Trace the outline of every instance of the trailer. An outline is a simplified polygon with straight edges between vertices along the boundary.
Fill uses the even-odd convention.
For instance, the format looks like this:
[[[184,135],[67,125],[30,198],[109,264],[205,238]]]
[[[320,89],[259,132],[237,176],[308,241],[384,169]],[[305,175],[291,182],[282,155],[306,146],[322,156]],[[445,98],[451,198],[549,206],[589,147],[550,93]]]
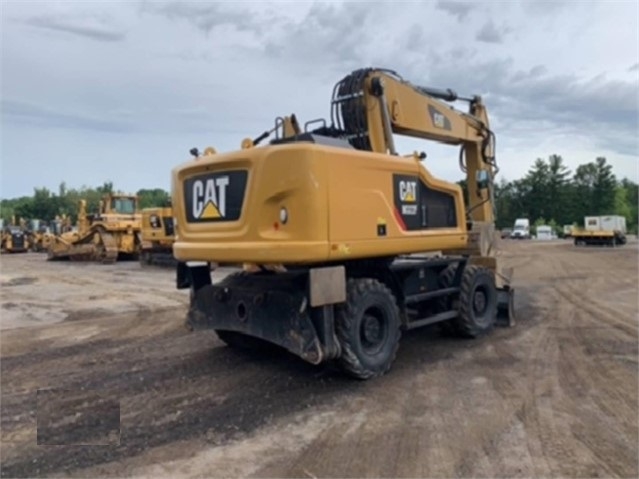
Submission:
[[[552,227],[547,225],[541,225],[536,227],[536,239],[539,240],[550,240],[554,239]]]
[[[584,220],[584,228],[574,229],[572,233],[575,246],[620,246],[626,244],[626,221],[625,217],[617,215],[607,215],[603,216],[586,216]]]

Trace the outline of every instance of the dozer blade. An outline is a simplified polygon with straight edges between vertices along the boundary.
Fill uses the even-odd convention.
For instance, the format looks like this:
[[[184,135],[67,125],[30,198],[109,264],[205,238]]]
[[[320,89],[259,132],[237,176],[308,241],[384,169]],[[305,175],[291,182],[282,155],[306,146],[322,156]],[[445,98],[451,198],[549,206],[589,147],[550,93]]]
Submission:
[[[47,260],[52,261],[60,260],[83,261],[90,261],[95,253],[95,246],[92,244],[79,244],[77,245],[69,245],[64,249],[52,250],[54,249],[49,249],[47,253]]]
[[[48,249],[47,256],[47,260],[54,261],[67,260],[77,262],[99,262],[103,264],[110,264],[115,262],[118,257],[118,250],[117,243],[112,235],[103,231],[98,231],[94,235],[90,235],[82,239],[81,242],[71,243],[58,239],[55,246]],[[91,241],[96,235],[99,237],[99,244]]]
[[[284,348],[312,364],[319,364],[325,358],[325,353],[320,343],[320,339],[306,302],[306,291],[299,279],[299,273],[284,273],[276,275],[266,275],[237,273],[228,276],[219,283],[205,285],[196,292],[187,316],[186,327],[190,330],[203,330],[208,329],[237,332],[266,341]]]

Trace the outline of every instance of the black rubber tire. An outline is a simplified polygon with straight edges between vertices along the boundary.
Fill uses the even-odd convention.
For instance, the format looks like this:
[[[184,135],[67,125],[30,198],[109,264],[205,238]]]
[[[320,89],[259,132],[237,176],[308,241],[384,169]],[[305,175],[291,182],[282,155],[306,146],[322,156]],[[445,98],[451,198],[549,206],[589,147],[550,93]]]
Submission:
[[[348,279],[347,290],[347,301],[336,308],[336,334],[341,347],[341,355],[336,362],[339,368],[347,374],[358,379],[369,379],[383,375],[389,370],[396,357],[401,335],[400,313],[394,296],[389,288],[379,281],[371,278]],[[367,343],[372,339],[361,336],[368,334],[373,335],[377,332],[378,344],[367,347]],[[367,325],[369,326],[366,333],[360,330]]]
[[[456,331],[462,336],[470,338],[475,338],[485,335],[494,329],[497,317],[497,292],[494,274],[491,270],[475,265],[470,265],[465,267],[462,277],[459,298],[459,316],[453,320]],[[480,305],[476,304],[475,293],[483,293],[478,298]]]

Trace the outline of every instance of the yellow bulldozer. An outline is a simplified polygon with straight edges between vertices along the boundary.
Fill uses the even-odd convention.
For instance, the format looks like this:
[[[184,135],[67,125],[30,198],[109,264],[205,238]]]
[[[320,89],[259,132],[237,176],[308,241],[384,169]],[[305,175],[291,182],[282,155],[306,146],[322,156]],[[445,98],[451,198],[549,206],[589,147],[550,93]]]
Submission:
[[[38,219],[31,219],[29,222],[28,235],[31,251],[36,252],[46,252],[54,236],[55,236],[45,224],[45,223]]]
[[[141,239],[140,235],[141,225],[141,217],[138,206],[138,198],[134,195],[106,194],[100,202],[97,214],[87,214],[85,200],[80,200],[76,230],[68,230],[54,237],[47,250],[47,260],[93,261],[105,264],[112,263],[124,259],[139,259]]]
[[[514,325],[514,290],[511,285],[512,271],[499,262],[494,219],[495,136],[489,125],[487,110],[481,97],[462,98],[452,91],[414,85],[391,70],[367,68],[353,71],[334,86],[331,124],[323,120],[307,122],[302,131],[295,115],[277,119],[274,127],[253,140],[247,137],[237,151],[219,153],[210,146],[201,155],[197,148],[191,149],[192,158],[172,170],[172,201],[176,235],[173,251],[177,261],[177,287],[191,289],[186,325],[191,330],[213,329],[228,346],[243,348],[275,343],[311,363],[335,362],[345,373],[364,380],[385,374],[394,362],[403,332],[435,323],[461,337],[476,338],[490,333],[496,325]],[[468,183],[467,205],[460,185],[434,177],[424,164],[425,153],[400,154],[395,145],[394,135],[414,137],[459,147],[458,160]],[[238,264],[252,265],[213,284],[210,265]],[[456,110],[450,102],[465,101],[469,111]],[[257,145],[272,136],[268,145]]]
[[[173,255],[172,247],[174,240],[173,215],[172,209],[169,205],[165,207],[153,207],[142,209],[141,214],[141,242],[140,261],[141,265],[150,265],[171,267],[175,267],[177,263]]]
[[[21,220],[17,222],[15,216],[13,216],[10,224],[5,226],[3,220],[0,226],[0,253],[25,253],[29,251],[31,243],[25,221],[21,219]]]

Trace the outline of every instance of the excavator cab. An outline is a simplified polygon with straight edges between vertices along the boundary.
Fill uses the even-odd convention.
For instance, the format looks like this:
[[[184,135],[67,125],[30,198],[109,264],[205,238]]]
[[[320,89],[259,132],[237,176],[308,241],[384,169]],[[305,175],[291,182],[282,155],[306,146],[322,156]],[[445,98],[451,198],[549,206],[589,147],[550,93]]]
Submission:
[[[128,195],[106,194],[99,204],[99,209],[100,215],[134,215],[139,213],[138,197],[133,195]]]

